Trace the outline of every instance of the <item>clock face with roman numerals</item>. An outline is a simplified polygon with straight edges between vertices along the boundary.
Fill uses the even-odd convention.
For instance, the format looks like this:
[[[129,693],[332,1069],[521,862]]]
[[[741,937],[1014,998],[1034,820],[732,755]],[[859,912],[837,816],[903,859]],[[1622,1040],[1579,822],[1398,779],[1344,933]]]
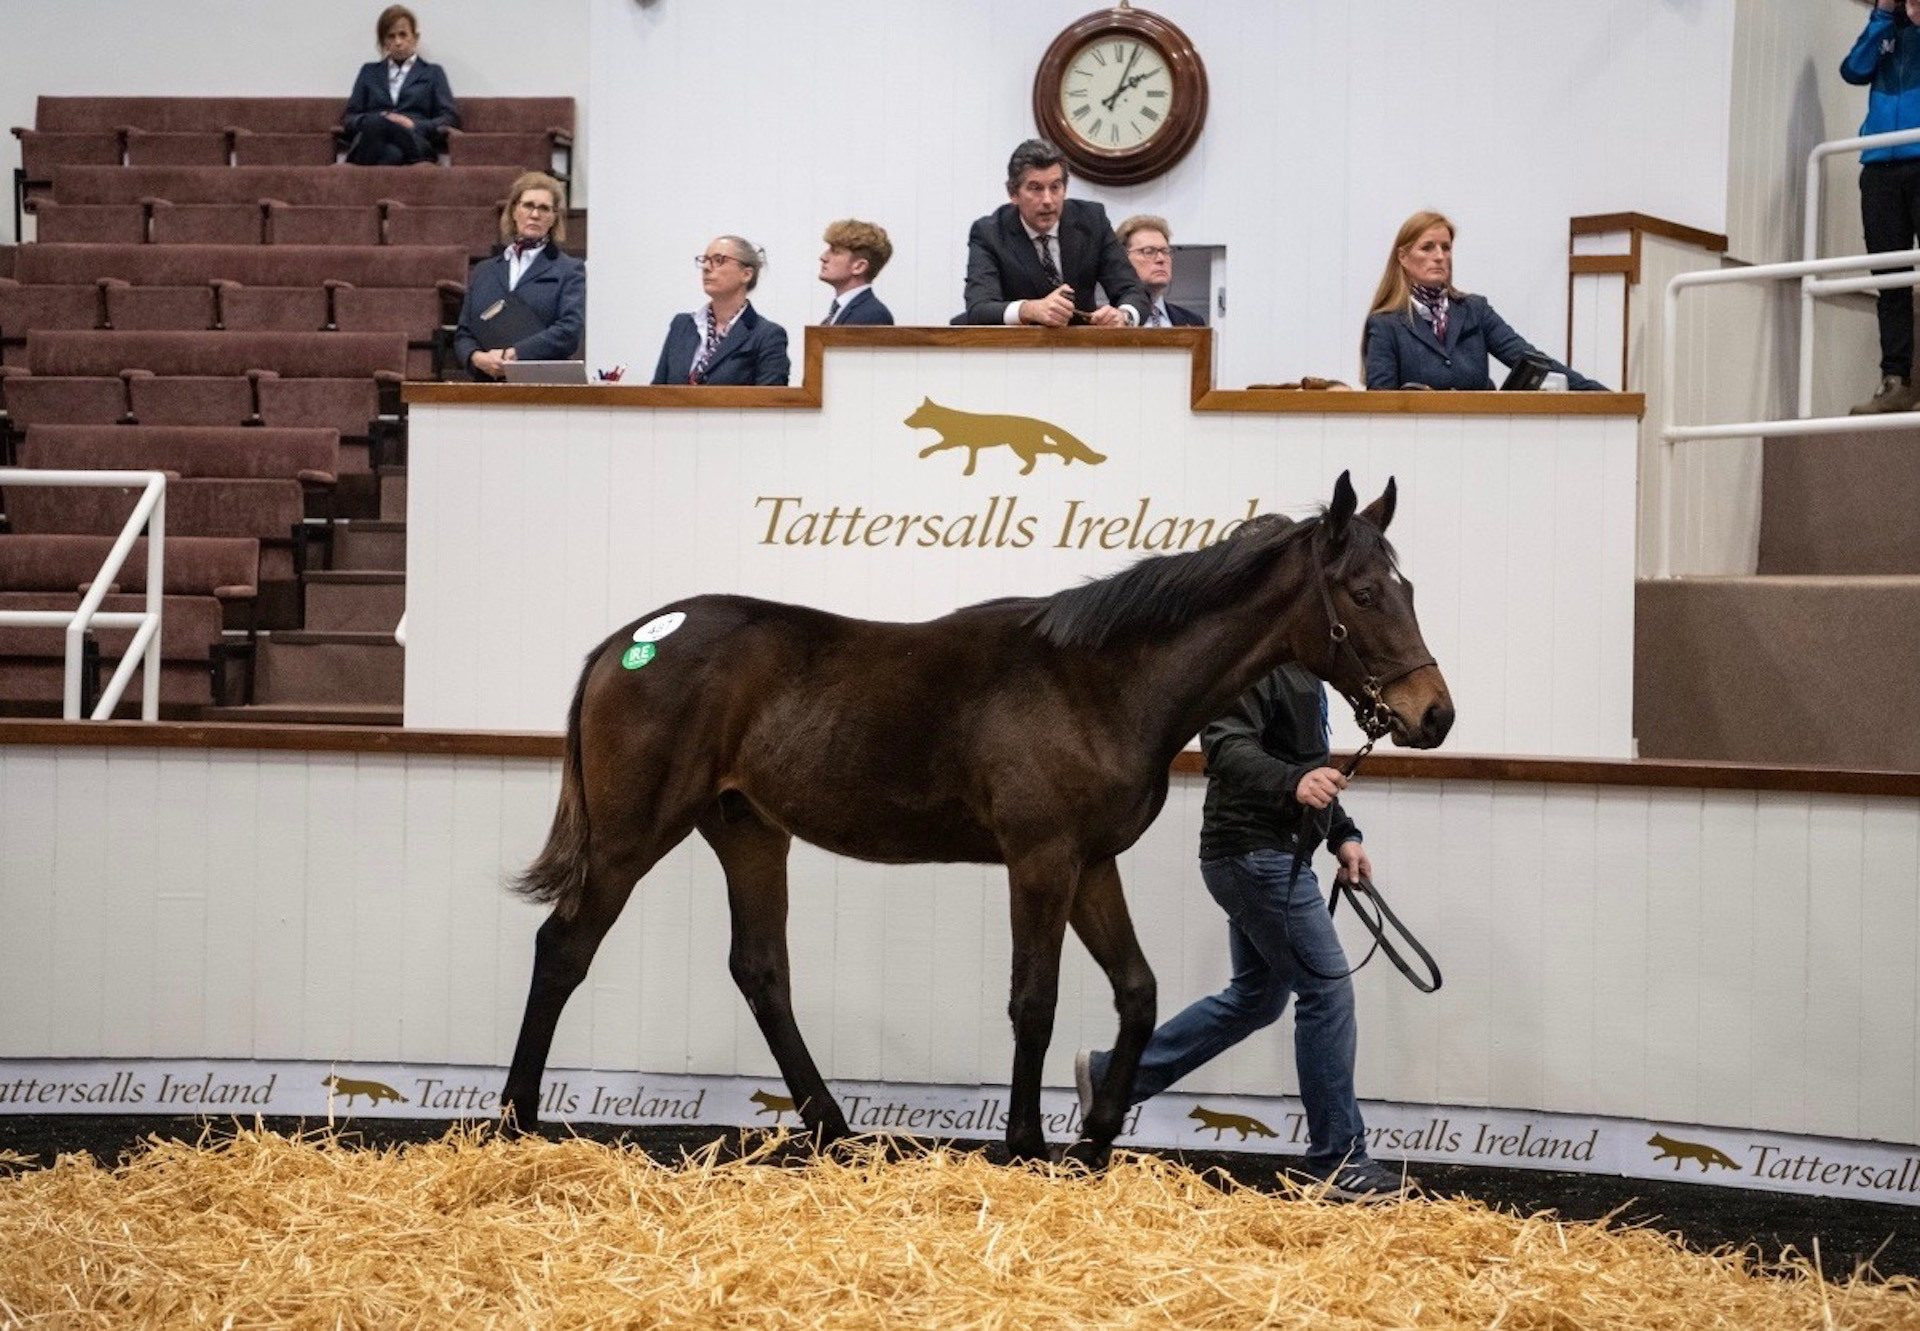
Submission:
[[[1167,130],[1173,122],[1175,90],[1169,61],[1163,53],[1139,36],[1119,34],[1089,42],[1070,57],[1060,84],[1061,110],[1070,133],[1092,149],[1105,151],[1137,149]]]
[[[1190,39],[1168,20],[1125,4],[1088,15],[1058,34],[1040,63],[1033,90],[1034,115],[1042,134],[1057,143],[1073,165],[1074,173],[1101,183],[1133,184],[1158,176],[1181,159],[1197,139],[1206,115],[1207,89],[1205,70]]]

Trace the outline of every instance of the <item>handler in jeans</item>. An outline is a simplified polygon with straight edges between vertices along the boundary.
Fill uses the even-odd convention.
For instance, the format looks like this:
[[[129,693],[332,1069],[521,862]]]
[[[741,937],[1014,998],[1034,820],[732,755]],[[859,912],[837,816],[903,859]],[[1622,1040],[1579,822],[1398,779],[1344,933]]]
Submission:
[[[1290,995],[1295,999],[1295,1060],[1310,1137],[1303,1173],[1327,1185],[1327,1195],[1344,1200],[1382,1200],[1401,1197],[1416,1181],[1368,1157],[1365,1127],[1353,1088],[1357,1037],[1353,988],[1343,950],[1311,864],[1303,864],[1288,899],[1293,823],[1302,804],[1312,810],[1315,828],[1334,850],[1342,878],[1372,877],[1360,831],[1338,802],[1345,779],[1330,764],[1326,697],[1319,678],[1288,664],[1257,683],[1228,713],[1201,731],[1208,781],[1200,843],[1201,871],[1207,888],[1228,916],[1232,977],[1225,990],[1194,1002],[1155,1031],[1142,1054],[1129,1104],[1148,1099],[1282,1015]],[[1107,1051],[1082,1052],[1075,1058],[1076,1083],[1084,1115],[1106,1066]],[[1293,949],[1317,972],[1344,978],[1323,979],[1300,965]]]

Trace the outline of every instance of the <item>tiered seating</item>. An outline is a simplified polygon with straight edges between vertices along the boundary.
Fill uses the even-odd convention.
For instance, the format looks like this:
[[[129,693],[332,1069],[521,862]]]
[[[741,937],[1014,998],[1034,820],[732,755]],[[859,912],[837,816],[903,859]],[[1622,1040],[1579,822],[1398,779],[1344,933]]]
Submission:
[[[20,342],[37,330],[106,328],[127,331],[404,331],[413,349],[407,369],[416,377],[431,377],[436,338],[457,316],[467,264],[465,253],[454,247],[362,246],[67,245],[37,244],[23,248],[13,281],[0,281],[0,364],[20,364]]]
[[[223,654],[223,629],[250,629],[259,557],[257,542],[250,539],[169,535],[166,542],[161,635],[161,698],[164,705],[203,707],[210,699],[209,676]],[[23,610],[70,610],[77,607],[113,544],[113,535],[0,535],[0,608]],[[64,630],[0,627],[0,696],[10,704],[52,709],[63,697]],[[146,542],[137,540],[102,608],[111,611],[139,611],[145,609]],[[105,656],[117,661],[133,635],[130,629],[97,629],[95,635]]]

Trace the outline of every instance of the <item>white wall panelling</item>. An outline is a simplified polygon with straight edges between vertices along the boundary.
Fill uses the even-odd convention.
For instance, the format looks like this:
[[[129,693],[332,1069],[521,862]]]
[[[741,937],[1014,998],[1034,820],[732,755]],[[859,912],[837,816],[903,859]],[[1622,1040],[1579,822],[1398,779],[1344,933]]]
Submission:
[[[1420,592],[1421,621],[1460,707],[1452,745],[1464,751],[1626,756],[1630,750],[1635,419],[1628,416],[1194,413],[1186,349],[834,348],[827,353],[821,410],[412,404],[410,425],[407,725],[449,728],[559,729],[584,653],[616,627],[680,597],[714,591],[752,594],[869,618],[920,619],[997,595],[1042,594],[1123,567],[1153,550],[1106,550],[1058,545],[1069,512],[1128,517],[1146,500],[1152,515],[1230,520],[1256,507],[1299,512],[1326,501],[1342,469],[1369,498],[1397,475],[1401,501],[1391,534]],[[1028,549],[926,549],[785,543],[794,510],[947,515],[984,512],[996,498],[1036,524]],[[1044,456],[1026,477],[1007,448],[987,449],[968,478],[961,450],[916,457],[936,436],[903,423],[925,398],[966,411],[1031,415],[1054,422],[1109,458],[1095,467]],[[770,537],[775,500],[793,498]]]
[[[1920,801],[1911,798],[1365,778],[1349,798],[1388,892],[1446,970],[1445,988],[1424,998],[1382,964],[1361,973],[1361,1093],[1373,1099],[1610,1114],[1898,1142],[1920,1139]],[[0,1058],[205,1057],[505,1065],[517,1028],[540,914],[501,886],[540,846],[557,788],[557,762],[491,757],[0,746],[0,910],[11,922],[0,958]],[[980,865],[878,868],[795,847],[792,938],[798,1020],[830,1078],[1004,1085],[1011,1064],[1003,871]],[[561,1022],[554,1066],[771,1077],[776,1069],[727,974],[725,890],[713,856],[693,837],[642,883]],[[1224,982],[1225,930],[1193,863],[1203,781],[1177,776],[1166,811],[1122,863],[1136,922],[1159,980],[1163,1016]],[[1072,1050],[1109,1041],[1114,1017],[1104,978],[1070,942],[1047,1081],[1068,1085]],[[1197,1073],[1183,1090],[1260,1095],[1295,1091],[1287,1019]]]

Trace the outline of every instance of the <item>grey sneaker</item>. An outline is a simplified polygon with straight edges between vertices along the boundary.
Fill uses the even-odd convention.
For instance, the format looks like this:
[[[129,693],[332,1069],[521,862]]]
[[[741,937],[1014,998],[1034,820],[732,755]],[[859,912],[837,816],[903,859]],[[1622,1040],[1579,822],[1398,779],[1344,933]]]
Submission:
[[[1898,376],[1889,374],[1884,376],[1879,391],[1874,397],[1851,408],[1850,414],[1861,415],[1912,411],[1915,407],[1918,395],[1909,381]]]
[[[1306,1165],[1293,1171],[1317,1189],[1324,1188],[1325,1197],[1342,1201],[1379,1202],[1403,1200],[1419,1188],[1419,1181],[1402,1168],[1395,1169],[1372,1159],[1342,1163],[1327,1173]]]
[[[1082,1050],[1076,1053],[1074,1060],[1075,1084],[1083,1123],[1090,1114],[1093,1106],[1093,1082],[1091,1064],[1092,1051]]]

